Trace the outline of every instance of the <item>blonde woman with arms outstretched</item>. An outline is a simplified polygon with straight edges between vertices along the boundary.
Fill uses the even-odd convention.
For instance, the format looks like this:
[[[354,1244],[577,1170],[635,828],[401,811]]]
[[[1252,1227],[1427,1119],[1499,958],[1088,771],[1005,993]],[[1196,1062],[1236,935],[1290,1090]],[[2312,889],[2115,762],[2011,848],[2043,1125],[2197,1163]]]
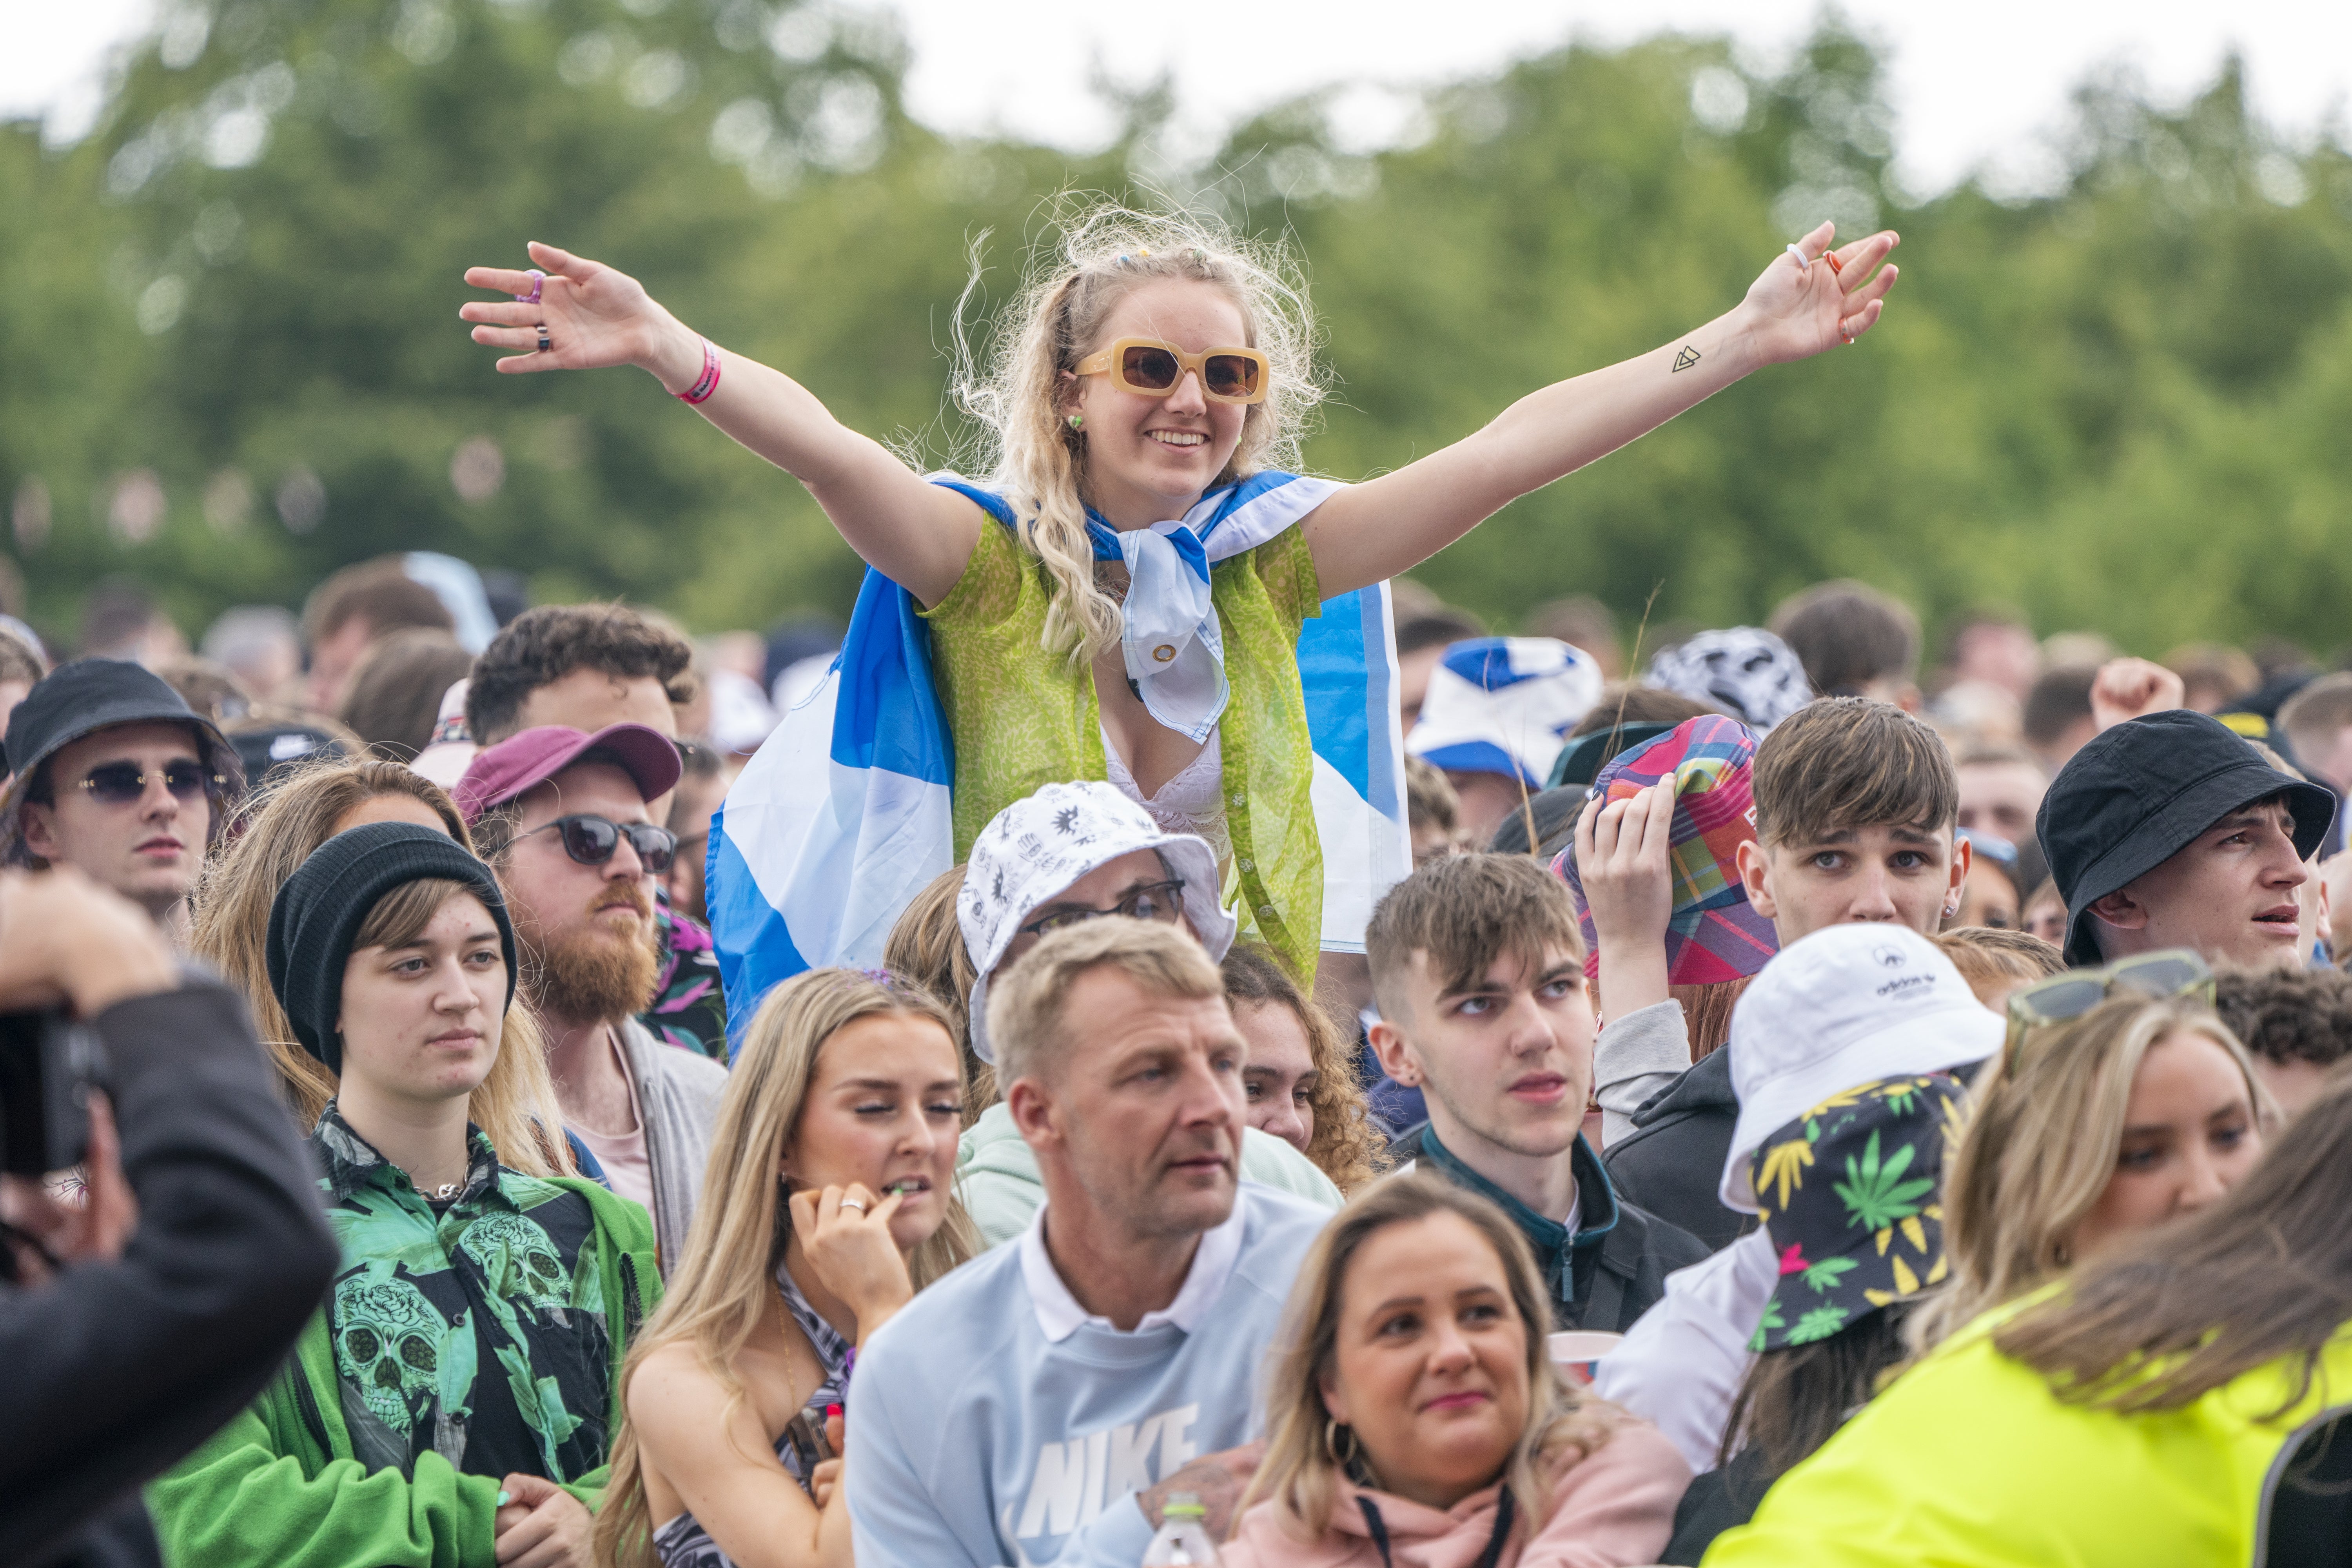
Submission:
[[[850,1568],[851,1530],[840,1481],[841,1416],[857,1348],[918,1289],[971,1255],[976,1238],[951,1194],[961,1105],[961,1058],[945,1012],[926,994],[885,972],[814,970],[775,991],[752,1022],[722,1102],[700,1207],[664,1303],[641,1331],[622,1374],[625,1415],[597,1529],[598,1562],[636,1568]]]
[[[1412,568],[1512,500],[1581,468],[1765,365],[1809,357],[1870,331],[1896,277],[1889,231],[1833,249],[1826,223],[1776,257],[1731,310],[1643,355],[1528,393],[1475,434],[1369,481],[1349,486],[1287,472],[1322,388],[1303,282],[1285,255],[1188,217],[1099,209],[1069,216],[994,342],[989,365],[959,377],[955,394],[987,441],[980,479],[923,479],[877,442],[844,426],[799,381],[703,340],[622,271],[546,245],[530,246],[531,269],[473,267],[465,280],[513,297],[463,306],[478,343],[518,352],[497,364],[506,374],[635,364],[732,437],[802,481],[850,545],[897,594],[871,616],[929,692],[915,701],[939,733],[908,768],[951,795],[951,821],[929,829],[939,852],[897,899],[964,857],[982,824],[1049,781],[1109,780],[1176,831],[1198,832],[1213,845],[1246,929],[1311,981],[1323,933],[1324,865],[1298,637],[1325,605]],[[812,892],[810,927],[793,942],[878,942],[895,910],[828,920]],[[744,997],[798,963],[778,962],[729,980]],[[839,699],[848,712],[861,628],[854,617]],[[906,727],[866,725],[856,735],[889,744]],[[1380,731],[1391,722],[1393,693],[1379,687]],[[761,882],[785,887],[786,868],[762,867]],[[870,576],[859,615],[884,600]]]

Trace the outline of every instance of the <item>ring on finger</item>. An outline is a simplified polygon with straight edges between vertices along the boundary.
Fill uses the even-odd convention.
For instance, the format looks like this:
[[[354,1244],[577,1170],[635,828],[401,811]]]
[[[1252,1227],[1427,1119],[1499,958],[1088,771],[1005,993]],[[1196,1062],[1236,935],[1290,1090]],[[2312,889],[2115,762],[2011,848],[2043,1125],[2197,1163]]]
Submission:
[[[541,300],[545,274],[538,268],[526,270],[525,276],[530,280],[530,289],[527,294],[518,294],[513,297],[520,302],[539,303]]]
[[[537,344],[537,352],[544,353],[551,352],[553,347],[544,322],[537,324],[538,340]]]
[[[855,1210],[862,1214],[866,1212],[867,1205],[864,1203],[853,1198],[844,1198],[839,1205],[842,1210]]]

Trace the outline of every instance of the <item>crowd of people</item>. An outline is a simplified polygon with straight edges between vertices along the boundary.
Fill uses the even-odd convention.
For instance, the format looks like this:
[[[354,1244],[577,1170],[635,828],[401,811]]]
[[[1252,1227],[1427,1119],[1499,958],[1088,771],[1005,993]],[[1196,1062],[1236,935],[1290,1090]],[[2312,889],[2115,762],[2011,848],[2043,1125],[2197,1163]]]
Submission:
[[[8,1310],[79,1290],[86,1343],[23,1351],[44,1411],[0,1443],[0,1558],[226,1568],[1137,1565],[1205,1537],[1225,1564],[1543,1568],[1645,1563],[2341,1562],[2352,1546],[2352,974],[2341,796],[2352,784],[2352,675],[2204,646],[2151,663],[1992,612],[1960,618],[1930,671],[1912,611],[1858,582],[1817,584],[1755,626],[1654,628],[1631,650],[1597,602],[1562,601],[1505,637],[1398,575],[1493,512],[1762,366],[1854,342],[1880,319],[1894,236],[1791,245],[1734,311],[1649,355],[1533,394],[1473,438],[1356,487],[1274,470],[1314,398],[1311,322],[1265,259],[1185,225],[1115,216],[1075,233],[965,396],[1000,438],[989,476],[925,482],[783,375],[695,337],[624,274],[541,245],[464,313],[509,371],[634,364],[807,486],[873,569],[849,625],[703,639],[624,604],[538,605],[446,556],[383,557],[336,573],[302,610],[232,609],[198,643],[119,585],[72,656],[1,623],[0,1000],[29,963],[113,1057],[79,1170],[5,1178]],[[1336,682],[1384,715],[1394,809],[1369,850],[1334,811],[1318,693]],[[49,1493],[30,1479],[85,1437],[112,1401],[141,1414],[107,1488]],[[804,781],[788,854],[756,864],[738,830],[764,770]],[[939,742],[938,832],[876,782],[908,733]],[[113,1323],[136,1345],[183,1333],[188,1369],[159,1389],[97,1373]],[[1338,670],[1301,626],[1359,594],[1385,626]],[[747,956],[722,912],[750,908],[789,936],[790,963]],[[164,1205],[224,1239],[165,1247]],[[1336,889],[1373,882],[1352,931]]]

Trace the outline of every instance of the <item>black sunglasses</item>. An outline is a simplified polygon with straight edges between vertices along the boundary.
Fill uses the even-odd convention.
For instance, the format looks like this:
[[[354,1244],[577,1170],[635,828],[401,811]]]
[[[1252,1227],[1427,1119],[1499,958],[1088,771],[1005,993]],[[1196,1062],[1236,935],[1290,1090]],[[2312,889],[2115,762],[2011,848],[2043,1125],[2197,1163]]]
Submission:
[[[658,875],[670,868],[678,840],[667,828],[648,823],[616,824],[600,816],[574,815],[560,817],[521,837],[551,830],[559,831],[565,853],[573,861],[586,865],[603,865],[612,858],[625,835],[646,872]]]
[[[226,778],[193,761],[176,761],[167,763],[159,773],[152,773],[129,762],[110,763],[96,767],[77,784],[94,800],[106,805],[125,805],[142,799],[151,780],[160,778],[172,796],[183,801],[192,801],[210,789],[226,787]]]

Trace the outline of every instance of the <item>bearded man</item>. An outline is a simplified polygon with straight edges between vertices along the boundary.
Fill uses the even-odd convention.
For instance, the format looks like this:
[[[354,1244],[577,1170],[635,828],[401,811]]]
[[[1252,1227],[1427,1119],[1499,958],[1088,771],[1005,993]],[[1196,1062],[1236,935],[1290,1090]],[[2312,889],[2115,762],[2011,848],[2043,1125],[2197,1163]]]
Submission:
[[[654,888],[676,854],[676,837],[652,818],[647,804],[674,790],[681,770],[672,741],[646,725],[620,722],[590,733],[561,725],[527,729],[478,753],[452,794],[474,831],[476,846],[503,881],[523,954],[522,989],[540,1023],[566,1126],[593,1152],[614,1191],[644,1204],[652,1215],[664,1270],[680,1253],[691,1222],[726,1071],[718,1062],[658,1040],[636,1017],[652,995],[658,963]]]

